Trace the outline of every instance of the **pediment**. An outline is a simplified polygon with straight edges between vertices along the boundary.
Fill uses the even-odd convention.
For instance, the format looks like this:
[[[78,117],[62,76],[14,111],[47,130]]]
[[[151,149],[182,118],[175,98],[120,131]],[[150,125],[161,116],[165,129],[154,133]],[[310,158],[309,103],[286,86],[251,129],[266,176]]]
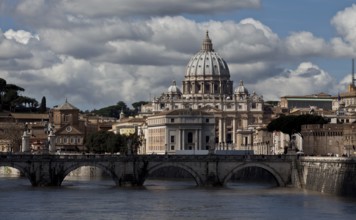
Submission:
[[[56,135],[69,135],[67,134],[74,135],[82,135],[83,133],[80,129],[75,126],[70,125],[66,125],[62,127],[55,132]]]

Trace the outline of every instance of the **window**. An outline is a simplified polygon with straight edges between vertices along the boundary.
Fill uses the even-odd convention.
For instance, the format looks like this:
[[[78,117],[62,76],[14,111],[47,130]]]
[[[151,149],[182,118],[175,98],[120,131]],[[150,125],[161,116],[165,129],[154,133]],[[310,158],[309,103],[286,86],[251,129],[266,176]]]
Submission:
[[[193,143],[193,133],[192,132],[188,132],[188,143]]]
[[[174,150],[175,149],[174,145],[171,145],[171,150]]]
[[[171,139],[171,143],[174,143],[175,141],[175,136],[171,136],[170,139]]]
[[[206,143],[209,143],[210,139],[210,136],[206,136]]]
[[[209,118],[206,118],[205,122],[206,120],[206,123],[209,123]]]
[[[171,123],[174,123],[174,118],[171,118],[170,122],[171,120]]]

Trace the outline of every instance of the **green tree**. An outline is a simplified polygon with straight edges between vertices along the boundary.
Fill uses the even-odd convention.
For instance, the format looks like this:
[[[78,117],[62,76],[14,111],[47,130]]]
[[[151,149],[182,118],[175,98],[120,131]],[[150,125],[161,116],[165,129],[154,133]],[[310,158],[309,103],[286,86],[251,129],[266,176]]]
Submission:
[[[289,135],[290,139],[294,133],[297,133],[301,131],[301,126],[305,124],[325,124],[329,122],[324,118],[320,116],[312,115],[308,114],[306,115],[302,115],[294,116],[296,115],[281,116],[278,118],[271,121],[267,126],[267,130],[270,132],[276,131],[280,131]]]
[[[125,135],[125,146],[127,146],[122,149],[123,151],[120,153],[125,154],[137,154],[140,146],[142,145],[142,137],[134,133],[135,134]]]
[[[1,102],[0,110],[17,111],[21,112],[26,111],[24,112],[32,111],[30,112],[37,111],[38,102],[34,99],[29,97],[19,95],[19,92],[24,91],[25,91],[25,89],[19,86],[12,84],[8,84],[5,79],[0,78],[0,100],[1,98],[0,104]]]
[[[18,96],[18,97],[11,101],[10,104],[10,110],[14,112],[18,109],[21,111],[36,111],[37,106],[38,108],[38,104],[37,100],[34,99],[26,96]]]
[[[148,104],[148,102],[146,101],[141,101],[133,103],[132,102],[132,107],[133,105],[134,110],[136,113],[139,112],[140,109],[142,105]]]
[[[99,132],[92,133],[86,138],[86,142],[85,144],[87,148],[90,152],[98,153],[102,153],[106,151],[106,142],[108,139],[109,133],[106,131],[97,131]]]
[[[114,105],[102,108],[98,110],[93,110],[92,112],[98,115],[104,116],[107,117],[113,117],[118,118],[120,115],[121,111],[124,112],[125,115],[131,115],[130,109],[127,106],[125,102],[120,101],[115,105]]]
[[[39,109],[40,114],[41,113],[45,113],[47,110],[46,104],[46,100],[45,96],[43,96],[41,102]]]
[[[86,148],[89,152],[100,153],[108,152],[113,153],[119,152],[123,155],[132,154],[137,154],[138,150],[142,143],[141,137],[136,134],[125,135],[117,134],[107,131],[98,131],[91,134],[87,136],[85,143]]]
[[[2,111],[3,105],[3,99],[5,94],[6,84],[7,84],[6,80],[5,80],[1,78],[0,79],[0,95],[1,103],[0,101],[1,106],[0,107],[0,111]]]

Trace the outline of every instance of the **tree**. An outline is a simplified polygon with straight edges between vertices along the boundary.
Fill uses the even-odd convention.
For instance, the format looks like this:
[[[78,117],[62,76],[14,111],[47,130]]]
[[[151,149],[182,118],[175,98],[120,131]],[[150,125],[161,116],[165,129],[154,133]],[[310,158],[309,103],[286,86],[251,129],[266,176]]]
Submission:
[[[124,102],[120,101],[115,105],[114,105],[102,108],[98,110],[93,110],[92,112],[99,115],[107,117],[113,117],[118,118],[120,115],[121,111],[124,112],[125,115],[131,115],[130,109],[127,106]]]
[[[25,111],[36,111],[37,106],[38,108],[38,104],[37,100],[34,99],[26,96],[18,96],[18,97],[10,102],[10,110],[14,112],[18,110],[22,112]]]
[[[47,110],[46,104],[46,100],[45,96],[43,96],[40,104],[39,111],[41,113],[45,113]]]
[[[119,153],[126,154],[137,154],[140,146],[142,145],[142,137],[138,135],[135,133],[129,135],[125,135],[125,145],[127,147],[122,149],[123,151]]]
[[[5,93],[6,84],[7,84],[6,80],[5,80],[1,78],[0,79],[0,95],[1,103],[0,110],[2,110],[3,106],[3,98],[5,97],[3,97]]]
[[[123,155],[132,154],[137,154],[138,150],[142,143],[142,138],[135,133],[134,134],[126,135],[116,134],[112,132],[102,130],[97,132],[91,133],[86,139],[85,144],[89,152],[102,153],[108,152],[113,153],[119,152]]]
[[[106,142],[108,139],[108,135],[109,135],[107,131],[97,131],[99,132],[91,133],[87,138],[85,144],[87,148],[90,152],[100,153],[104,153],[106,150]]]
[[[148,104],[148,102],[146,101],[141,101],[133,103],[132,102],[132,107],[133,105],[134,110],[136,113],[139,112],[140,109],[142,105]]]
[[[22,140],[22,135],[24,130],[24,126],[23,124],[11,123],[0,124],[0,139],[4,140],[8,142],[8,150],[14,152],[19,152]]]
[[[276,131],[280,131],[289,135],[290,139],[294,133],[297,133],[301,131],[301,126],[305,124],[325,124],[329,122],[324,118],[320,116],[312,115],[308,114],[306,115],[302,115],[294,116],[296,115],[281,116],[278,118],[271,121],[267,126],[267,130],[270,132]]]
[[[35,99],[28,97],[24,96],[20,96],[19,93],[21,91],[25,91],[25,89],[19,86],[12,84],[8,84],[5,79],[0,78],[0,96],[1,102],[0,111],[4,110],[13,111],[16,109],[16,111],[24,112],[31,111],[37,111],[36,109],[38,105],[38,103]]]

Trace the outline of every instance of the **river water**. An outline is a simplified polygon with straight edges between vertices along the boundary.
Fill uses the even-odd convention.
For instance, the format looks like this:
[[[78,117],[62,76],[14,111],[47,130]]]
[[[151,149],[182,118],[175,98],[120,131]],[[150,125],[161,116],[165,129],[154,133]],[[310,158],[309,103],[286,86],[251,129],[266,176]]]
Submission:
[[[134,188],[115,188],[113,181],[108,179],[89,179],[74,177],[66,178],[61,187],[32,187],[27,179],[16,177],[0,177],[0,220],[38,220],[43,219],[47,220],[70,219],[86,220],[129,219],[143,219],[148,220],[167,219],[171,220],[182,219],[220,219],[224,220],[235,219],[324,219],[355,219],[356,213],[356,199],[333,196],[291,188],[279,188],[267,183],[229,183],[227,187],[221,188],[205,188],[195,187],[194,182],[188,181],[147,180],[144,187]]]

